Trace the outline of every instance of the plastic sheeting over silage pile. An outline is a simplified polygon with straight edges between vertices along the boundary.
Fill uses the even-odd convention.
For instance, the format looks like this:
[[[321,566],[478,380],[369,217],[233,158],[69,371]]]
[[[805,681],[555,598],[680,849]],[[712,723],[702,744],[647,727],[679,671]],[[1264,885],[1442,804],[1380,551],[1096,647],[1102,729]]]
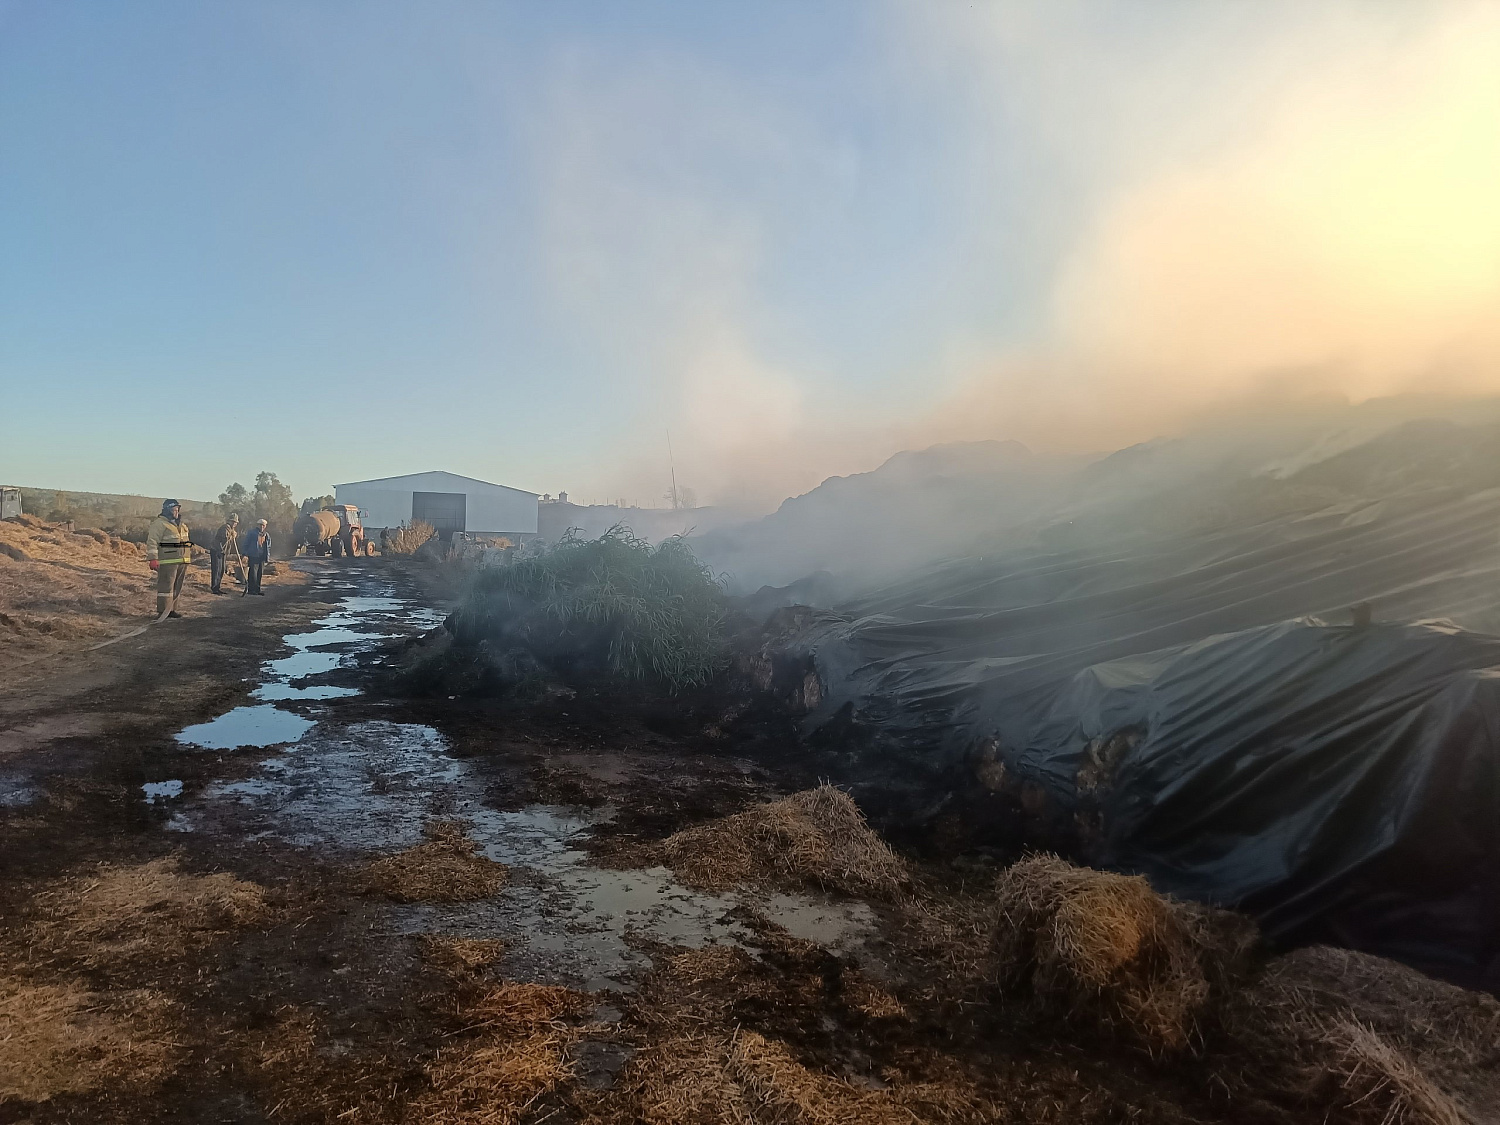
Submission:
[[[1056,823],[1082,827],[1075,846],[1096,863],[1148,873],[1167,892],[1250,910],[1278,940],[1329,940],[1390,956],[1464,984],[1500,985],[1500,638],[1446,624],[1329,625],[1354,601],[1373,600],[1382,619],[1448,615],[1490,629],[1497,609],[1497,497],[1490,493],[1438,503],[1396,504],[1122,550],[1019,551],[950,565],[825,615],[786,647],[788,655],[811,658],[822,682],[822,704],[808,719],[809,731],[831,731],[852,717],[880,743],[881,752],[961,790],[1025,785],[1029,812],[1046,803]]]
[[[1362,630],[1302,620],[1217,637],[1150,657],[1101,665],[1079,674],[1031,740],[1008,757],[1018,774],[1046,778],[1062,802],[1096,808],[1102,833],[1095,854],[1107,866],[1145,872],[1158,886],[1184,896],[1247,909],[1273,937],[1297,942],[1320,940],[1372,950],[1472,985],[1485,979],[1500,943],[1500,639],[1438,624],[1376,626]]]

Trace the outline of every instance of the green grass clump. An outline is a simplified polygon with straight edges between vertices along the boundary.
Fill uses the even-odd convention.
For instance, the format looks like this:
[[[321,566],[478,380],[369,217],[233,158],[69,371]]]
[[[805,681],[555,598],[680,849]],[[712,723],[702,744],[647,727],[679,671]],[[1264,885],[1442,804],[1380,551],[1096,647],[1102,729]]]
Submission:
[[[460,644],[505,640],[523,643],[542,661],[557,667],[599,665],[626,679],[658,682],[673,691],[704,684],[726,664],[725,605],[722,583],[679,536],[653,546],[618,524],[597,539],[586,540],[570,534],[542,552],[482,572],[448,626]]]

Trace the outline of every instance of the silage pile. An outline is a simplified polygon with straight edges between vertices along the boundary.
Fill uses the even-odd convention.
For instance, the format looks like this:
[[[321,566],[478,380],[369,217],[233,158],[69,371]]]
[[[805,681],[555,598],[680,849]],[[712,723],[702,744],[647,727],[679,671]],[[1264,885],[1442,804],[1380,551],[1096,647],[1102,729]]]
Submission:
[[[134,544],[94,528],[70,532],[65,525],[53,525],[23,514],[19,519],[0,521],[0,660],[39,656],[82,643],[115,635],[150,619],[155,609],[154,577]],[[190,596],[207,587],[198,567],[191,567],[184,590]]]
[[[720,819],[687,828],[667,838],[659,847],[660,859],[686,884],[700,889],[719,890],[752,885],[828,889],[885,899],[893,898],[910,877],[906,863],[871,829],[850,795],[827,784]]]

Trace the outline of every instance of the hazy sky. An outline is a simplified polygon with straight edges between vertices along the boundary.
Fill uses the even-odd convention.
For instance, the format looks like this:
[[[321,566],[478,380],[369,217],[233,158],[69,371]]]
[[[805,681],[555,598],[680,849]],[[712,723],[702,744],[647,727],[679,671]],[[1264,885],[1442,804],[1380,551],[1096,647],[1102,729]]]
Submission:
[[[1041,448],[1104,448],[1166,432],[1197,412],[1249,397],[1500,387],[1500,3],[1294,2],[780,3],[135,3],[0,0],[0,477],[9,483],[206,498],[269,467],[305,496],[341,481],[437,468],[577,498],[656,500],[667,486],[666,431],[671,429],[679,478],[706,499],[771,503],[830,474],[870,468],[894,449],[948,439],[1015,437]]]

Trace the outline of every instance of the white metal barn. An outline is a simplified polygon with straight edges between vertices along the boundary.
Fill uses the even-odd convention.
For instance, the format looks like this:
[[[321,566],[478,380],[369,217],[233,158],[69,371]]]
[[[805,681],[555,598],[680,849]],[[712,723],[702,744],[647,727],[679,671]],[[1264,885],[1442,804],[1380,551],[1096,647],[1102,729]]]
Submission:
[[[523,537],[537,534],[538,494],[440,471],[422,473],[335,485],[336,502],[354,504],[361,510],[364,526],[375,533],[420,519],[434,526],[445,539],[454,531]]]

